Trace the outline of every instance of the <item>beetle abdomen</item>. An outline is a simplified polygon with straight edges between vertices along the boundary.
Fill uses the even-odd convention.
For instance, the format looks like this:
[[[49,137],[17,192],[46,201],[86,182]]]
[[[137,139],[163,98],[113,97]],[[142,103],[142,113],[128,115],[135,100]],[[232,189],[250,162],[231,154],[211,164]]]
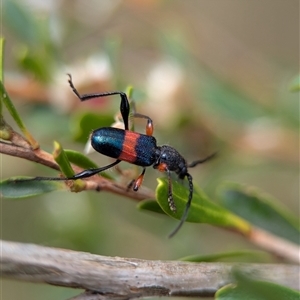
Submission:
[[[155,137],[149,136],[135,132],[109,127],[105,127],[96,130],[92,133],[91,140],[92,147],[98,152],[104,155],[134,164],[142,166],[149,166],[153,164],[155,160],[155,150],[157,147]]]

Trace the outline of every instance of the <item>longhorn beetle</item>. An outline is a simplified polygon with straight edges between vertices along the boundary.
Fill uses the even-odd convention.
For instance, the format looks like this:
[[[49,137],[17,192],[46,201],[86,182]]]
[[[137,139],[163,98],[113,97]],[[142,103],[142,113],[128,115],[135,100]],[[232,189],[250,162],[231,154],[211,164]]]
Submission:
[[[175,172],[182,181],[186,177],[189,184],[189,194],[185,209],[181,218],[180,222],[175,229],[168,237],[174,236],[178,231],[186,220],[193,196],[193,180],[191,175],[189,174],[188,169],[205,162],[213,157],[215,153],[203,159],[195,161],[189,164],[186,161],[174,148],[166,145],[158,146],[156,140],[153,136],[153,122],[151,118],[145,115],[134,112],[132,117],[146,119],[146,135],[129,130],[129,123],[130,105],[127,96],[124,92],[117,91],[111,92],[86,94],[80,95],[73,84],[71,75],[68,74],[69,78],[68,82],[74,93],[81,101],[85,101],[96,98],[115,95],[119,95],[121,99],[120,110],[123,120],[125,129],[121,129],[110,127],[105,127],[94,130],[91,135],[91,146],[98,152],[109,157],[117,159],[112,163],[102,167],[85,170],[69,178],[55,177],[36,177],[28,180],[75,180],[89,177],[106,170],[118,164],[123,161],[143,167],[141,174],[129,186],[136,192],[141,185],[145,174],[146,168],[152,165],[154,169],[167,173],[168,181],[168,203],[171,211],[176,212],[176,205],[173,199],[172,189],[171,172]]]

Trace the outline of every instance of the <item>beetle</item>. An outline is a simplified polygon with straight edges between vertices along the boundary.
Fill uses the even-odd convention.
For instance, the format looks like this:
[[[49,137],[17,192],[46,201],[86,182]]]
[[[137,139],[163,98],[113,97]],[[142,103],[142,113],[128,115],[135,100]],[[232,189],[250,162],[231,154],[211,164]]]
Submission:
[[[171,211],[176,212],[176,205],[173,199],[171,173],[175,172],[180,180],[187,178],[189,185],[189,194],[185,209],[181,218],[180,222],[175,229],[168,237],[174,236],[178,231],[186,220],[193,197],[193,179],[187,168],[192,168],[200,164],[205,162],[215,156],[215,153],[203,159],[195,161],[189,164],[177,150],[170,146],[166,145],[158,146],[155,138],[153,135],[153,122],[151,118],[145,115],[134,112],[132,118],[141,118],[146,120],[146,133],[144,134],[129,130],[129,123],[130,105],[126,93],[118,91],[101,93],[84,94],[80,95],[73,83],[71,75],[67,74],[69,77],[68,81],[71,88],[75,95],[82,101],[86,101],[91,99],[116,95],[120,96],[120,110],[124,124],[124,129],[109,127],[105,127],[93,130],[90,138],[92,147],[98,152],[106,156],[116,159],[113,163],[99,168],[94,168],[85,170],[71,177],[66,178],[48,177],[36,177],[32,180],[73,180],[86,178],[109,169],[123,161],[142,167],[142,173],[128,185],[136,192],[142,184],[145,173],[147,167],[151,166],[161,172],[167,173],[168,183],[168,204]]]

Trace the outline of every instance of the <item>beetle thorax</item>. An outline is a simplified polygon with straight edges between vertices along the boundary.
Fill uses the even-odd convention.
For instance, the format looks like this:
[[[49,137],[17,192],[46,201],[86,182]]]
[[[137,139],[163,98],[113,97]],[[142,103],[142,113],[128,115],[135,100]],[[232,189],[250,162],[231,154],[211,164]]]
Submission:
[[[172,171],[179,175],[180,178],[184,178],[187,172],[187,165],[186,161],[180,154],[177,150],[169,146],[164,145],[160,147],[157,147],[157,154],[156,152],[157,157],[156,161],[153,166],[156,169],[158,169],[162,172],[164,167],[164,171]]]

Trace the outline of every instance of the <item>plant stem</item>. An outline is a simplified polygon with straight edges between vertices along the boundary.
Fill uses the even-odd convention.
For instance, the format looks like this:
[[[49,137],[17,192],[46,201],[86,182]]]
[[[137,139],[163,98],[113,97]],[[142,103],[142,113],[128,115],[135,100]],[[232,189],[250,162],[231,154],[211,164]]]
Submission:
[[[255,279],[269,281],[295,289],[299,289],[299,265],[263,264],[202,263],[190,263],[178,261],[153,261],[101,256],[88,253],[46,247],[30,244],[25,244],[13,242],[1,241],[2,256],[1,263],[1,274],[4,278],[51,284],[51,285],[81,288],[88,292],[79,299],[89,299],[87,294],[94,293],[94,299],[125,299],[154,296],[176,296],[203,297],[212,296],[221,287],[232,282],[231,274],[232,268],[237,268],[248,274],[255,274]]]
[[[244,237],[257,246],[273,254],[277,257],[280,257],[292,262],[300,263],[300,250],[299,246],[259,228],[252,226],[250,234],[244,235]],[[142,186],[137,193],[129,189],[125,186],[117,183],[101,176],[96,175],[86,179],[85,190],[106,191],[121,195],[137,201],[148,199],[155,199],[155,195],[153,191]],[[21,158],[41,164],[59,171],[59,167],[54,160],[52,155],[40,149],[32,150],[31,148],[18,146],[0,141],[0,153],[2,153]],[[83,169],[73,165],[73,168],[76,174],[84,170]]]

